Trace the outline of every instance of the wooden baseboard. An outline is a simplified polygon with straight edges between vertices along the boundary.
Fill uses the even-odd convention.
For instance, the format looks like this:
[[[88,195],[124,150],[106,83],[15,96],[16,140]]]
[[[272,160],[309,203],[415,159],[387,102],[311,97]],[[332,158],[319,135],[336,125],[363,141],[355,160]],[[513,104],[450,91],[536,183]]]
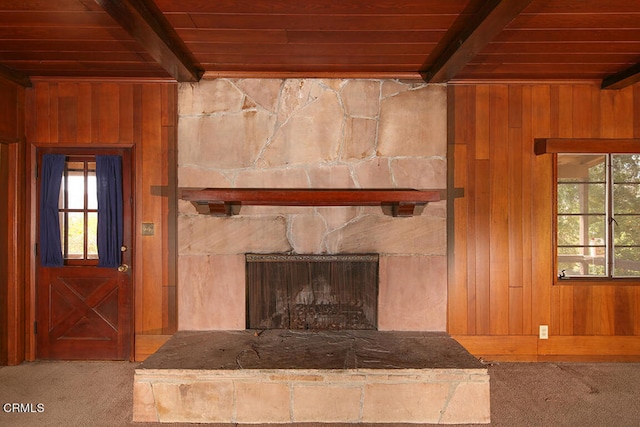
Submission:
[[[135,340],[135,361],[138,362],[143,361],[149,356],[157,351],[172,335],[136,335]]]
[[[453,335],[452,337],[467,349],[469,352],[478,357],[483,357],[487,355],[498,355],[511,356],[515,358],[537,354],[537,337],[533,336],[473,336]]]
[[[535,336],[472,336],[454,335],[453,337],[473,355],[488,361],[612,361],[640,361],[640,336],[558,336],[543,340]]]
[[[538,340],[538,354],[542,355],[551,356],[565,355],[570,356],[578,356],[582,355],[589,356],[640,356],[640,336],[558,336],[551,337],[547,340]]]

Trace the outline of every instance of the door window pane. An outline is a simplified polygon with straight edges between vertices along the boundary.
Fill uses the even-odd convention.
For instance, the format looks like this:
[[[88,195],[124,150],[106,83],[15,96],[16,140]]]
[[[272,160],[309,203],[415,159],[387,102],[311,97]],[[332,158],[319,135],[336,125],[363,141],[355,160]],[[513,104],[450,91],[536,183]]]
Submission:
[[[84,209],[85,205],[85,177],[84,170],[69,170],[65,181],[67,181],[67,209]]]
[[[89,209],[98,209],[97,203],[96,172],[96,162],[87,162],[87,198],[88,196],[87,207]]]
[[[97,212],[89,212],[87,215],[87,259],[98,259],[97,238]]]
[[[67,215],[67,249],[66,258],[71,259],[84,259],[84,254],[85,230],[84,214],[80,212],[69,212]]]

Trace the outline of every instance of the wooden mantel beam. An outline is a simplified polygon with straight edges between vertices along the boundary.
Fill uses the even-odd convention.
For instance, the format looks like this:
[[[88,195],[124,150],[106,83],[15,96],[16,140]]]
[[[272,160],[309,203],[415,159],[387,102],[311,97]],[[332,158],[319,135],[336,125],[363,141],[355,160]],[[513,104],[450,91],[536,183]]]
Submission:
[[[274,206],[373,206],[390,207],[390,215],[401,217],[419,215],[420,211],[429,202],[436,202],[446,198],[446,190],[380,189],[299,189],[295,188],[277,189],[235,188],[179,188],[179,198],[192,202],[198,213],[219,216],[232,216],[237,209],[243,205]]]
[[[505,27],[529,5],[532,0],[490,0],[485,3],[470,21],[451,42],[428,70],[420,73],[427,83],[444,83],[455,77],[459,71],[502,31]]]
[[[638,63],[622,71],[608,76],[604,78],[602,82],[601,89],[621,89],[636,83],[640,81],[640,63]]]
[[[204,72],[173,28],[152,0],[95,0],[112,18],[136,40],[140,43],[147,52],[174,78],[180,82],[195,82],[199,81]]]

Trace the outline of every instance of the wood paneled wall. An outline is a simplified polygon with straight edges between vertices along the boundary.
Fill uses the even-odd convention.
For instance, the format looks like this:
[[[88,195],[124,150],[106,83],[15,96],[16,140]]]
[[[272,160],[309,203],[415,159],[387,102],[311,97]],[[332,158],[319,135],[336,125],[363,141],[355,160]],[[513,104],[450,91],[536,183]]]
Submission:
[[[448,317],[448,331],[475,355],[504,360],[589,359],[638,359],[640,354],[640,286],[553,286],[552,209],[552,164],[550,155],[534,156],[533,141],[537,137],[640,138],[640,89],[638,85],[619,91],[600,91],[597,86],[587,84],[491,85],[453,85],[449,87],[449,188],[462,188],[465,195],[450,201]],[[25,318],[18,300],[22,298],[28,311],[32,310],[33,282],[21,297],[21,278],[34,276],[19,270],[25,265],[33,270],[32,254],[5,253],[12,248],[33,247],[33,231],[25,238],[20,218],[27,218],[20,199],[28,186],[24,180],[26,159],[21,125],[26,122],[26,141],[30,144],[132,144],[135,148],[136,169],[135,208],[136,262],[134,266],[136,354],[138,360],[153,352],[176,328],[175,271],[175,150],[177,94],[175,84],[67,81],[37,81],[33,88],[26,90],[0,81],[0,95],[3,100],[0,110],[10,112],[0,116],[1,164],[9,172],[0,175],[0,198],[16,202],[0,214],[0,234],[8,239],[1,252],[0,267],[8,263],[8,292],[0,295],[4,302],[0,314],[6,318]],[[0,350],[11,358],[0,362],[17,363],[24,344],[16,328],[1,329]],[[155,222],[155,236],[141,236],[141,223]],[[550,326],[550,340],[538,340],[538,328],[542,323]],[[35,357],[33,341],[26,340],[26,359]],[[33,218],[33,203],[27,205]]]
[[[5,144],[0,144],[0,245],[0,271],[4,272],[8,270],[9,260],[7,241],[9,232],[9,225],[7,207],[9,203],[7,191],[8,181],[8,176],[7,152]],[[0,366],[8,364],[8,329],[9,325],[8,312],[8,281],[3,273],[0,277]]]
[[[138,361],[156,350],[177,328],[175,274],[175,218],[177,95],[177,85],[173,83],[147,83],[68,81],[53,81],[43,80],[35,83],[33,88],[27,90],[26,122],[27,140],[33,148],[37,144],[86,145],[107,146],[111,144],[133,145],[135,164],[134,262],[133,269],[135,308],[135,354]],[[155,235],[141,236],[142,223],[155,223]],[[35,211],[31,202],[31,216],[35,219]],[[33,342],[30,357],[34,357]]]
[[[448,331],[474,354],[488,358],[518,360],[565,359],[640,359],[640,284],[600,286],[553,285],[553,183],[551,155],[535,156],[533,149],[534,138],[554,137],[569,138],[640,138],[640,86],[636,85],[619,91],[601,91],[597,86],[588,84],[494,84],[488,85],[453,85],[449,87],[448,104],[449,138],[449,188],[462,188],[465,196],[450,200],[449,245]],[[539,325],[549,325],[549,340],[538,340]]]
[[[24,257],[22,249],[25,241],[24,208],[26,183],[25,179],[24,106],[25,95],[22,87],[14,83],[0,79],[0,365],[10,364],[15,365],[24,360],[25,343],[24,338]]]

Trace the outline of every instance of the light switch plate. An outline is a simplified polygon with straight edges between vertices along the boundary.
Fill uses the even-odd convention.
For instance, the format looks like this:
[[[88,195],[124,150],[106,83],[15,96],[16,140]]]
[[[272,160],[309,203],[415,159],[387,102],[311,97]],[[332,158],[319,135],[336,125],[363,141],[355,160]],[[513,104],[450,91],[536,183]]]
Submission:
[[[155,224],[153,223],[142,223],[142,236],[153,236],[155,232]]]

